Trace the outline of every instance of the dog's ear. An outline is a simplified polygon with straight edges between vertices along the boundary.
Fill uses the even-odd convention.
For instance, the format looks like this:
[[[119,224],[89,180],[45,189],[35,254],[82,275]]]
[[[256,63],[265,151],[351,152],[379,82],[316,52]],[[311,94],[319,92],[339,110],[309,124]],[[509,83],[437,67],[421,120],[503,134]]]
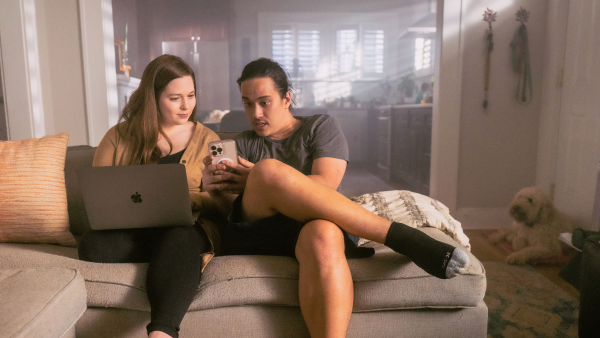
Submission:
[[[538,218],[538,222],[544,224],[549,223],[550,220],[554,217],[555,209],[551,201],[547,199],[543,199],[542,201],[542,205],[540,206],[540,210]]]

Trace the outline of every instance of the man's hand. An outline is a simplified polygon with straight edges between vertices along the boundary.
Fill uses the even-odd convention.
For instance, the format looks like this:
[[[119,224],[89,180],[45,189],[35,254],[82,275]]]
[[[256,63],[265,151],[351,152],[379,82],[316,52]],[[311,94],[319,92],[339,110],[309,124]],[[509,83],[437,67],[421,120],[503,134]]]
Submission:
[[[222,161],[218,164],[212,164],[212,155],[208,155],[203,161],[205,165],[205,169],[203,171],[203,187],[212,195],[221,193],[240,194],[244,190],[247,178],[254,164],[238,156],[239,165],[229,161]]]

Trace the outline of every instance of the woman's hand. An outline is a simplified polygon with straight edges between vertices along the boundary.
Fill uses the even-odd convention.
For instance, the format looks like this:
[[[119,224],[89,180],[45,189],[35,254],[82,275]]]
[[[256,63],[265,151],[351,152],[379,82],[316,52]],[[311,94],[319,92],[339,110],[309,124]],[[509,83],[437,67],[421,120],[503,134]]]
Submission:
[[[212,164],[212,155],[208,155],[203,161],[205,165],[203,172],[203,186],[211,195],[221,193],[239,194],[244,190],[249,173],[254,164],[238,156],[238,163],[237,165],[230,161],[222,161],[218,164]]]
[[[205,167],[202,172],[203,173],[202,180],[202,185],[203,189],[207,191],[210,195],[219,194],[223,188],[221,182],[224,179],[220,176],[225,172],[226,167],[223,163],[216,164],[212,164],[213,156],[209,155],[204,158],[203,161]]]

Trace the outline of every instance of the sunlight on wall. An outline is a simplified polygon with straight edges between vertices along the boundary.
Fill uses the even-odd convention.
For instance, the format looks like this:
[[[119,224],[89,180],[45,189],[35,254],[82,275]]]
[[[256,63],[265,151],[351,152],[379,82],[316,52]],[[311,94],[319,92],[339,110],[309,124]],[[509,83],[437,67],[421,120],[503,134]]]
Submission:
[[[482,18],[483,11],[479,10],[481,6],[481,0],[471,0],[462,8],[467,8],[465,15],[465,19],[466,25],[473,25],[482,23]],[[499,13],[504,9],[513,5],[514,0],[498,0],[494,1],[491,1],[485,6],[495,12]],[[470,9],[477,8],[477,11]],[[510,13],[511,17],[514,13]]]
[[[481,25],[482,17],[483,12],[478,10],[481,5],[481,0],[464,0],[462,6],[466,11],[464,19],[466,24],[464,26],[475,25]],[[452,15],[444,15],[444,28],[443,37],[446,39],[459,35],[461,28],[461,21],[460,17],[463,10],[459,11],[452,11]],[[512,0],[498,0],[494,1],[490,1],[486,6],[492,10],[498,12],[512,5],[516,1]],[[456,6],[458,1],[454,1],[446,0],[445,6]],[[469,10],[477,6],[478,11]]]
[[[118,121],[121,112],[118,111],[118,100],[116,74],[115,72],[116,66],[114,50],[114,31],[112,17],[112,4],[110,0],[102,0],[102,25],[104,33],[104,39],[105,70],[107,85],[107,96],[109,128],[115,125]]]
[[[35,4],[33,0],[27,0],[23,2],[23,11],[25,26],[26,44],[28,67],[28,77],[30,92],[31,111],[33,120],[31,125],[34,137],[41,137],[45,135],[45,127],[41,83],[41,79],[37,36]]]

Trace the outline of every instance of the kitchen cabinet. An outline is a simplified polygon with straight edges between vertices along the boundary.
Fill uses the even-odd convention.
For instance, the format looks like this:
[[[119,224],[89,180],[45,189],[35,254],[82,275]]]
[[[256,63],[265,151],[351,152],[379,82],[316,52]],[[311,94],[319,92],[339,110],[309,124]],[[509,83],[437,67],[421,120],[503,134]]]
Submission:
[[[391,180],[390,179],[391,141],[391,106],[381,107],[369,110],[368,116],[369,143],[367,153],[369,164],[369,168],[378,176],[387,181]]]
[[[431,143],[432,109],[431,105],[408,105],[406,106],[395,106],[391,108],[390,176],[390,180],[400,183],[408,190],[429,196],[430,165],[431,157]]]
[[[368,160],[368,142],[369,138],[368,119],[368,113],[367,109],[357,109],[347,108],[333,109],[329,108],[327,113],[335,118],[340,126],[343,132],[349,147],[349,154],[350,162],[354,165],[363,166]]]

